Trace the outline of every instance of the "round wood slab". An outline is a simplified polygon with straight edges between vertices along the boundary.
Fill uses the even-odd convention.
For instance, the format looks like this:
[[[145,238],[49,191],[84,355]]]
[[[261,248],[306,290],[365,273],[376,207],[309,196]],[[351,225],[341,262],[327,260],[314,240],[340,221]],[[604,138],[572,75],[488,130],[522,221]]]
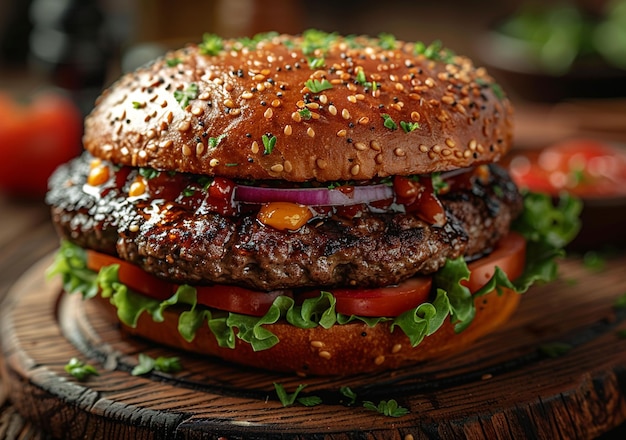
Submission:
[[[562,438],[592,438],[621,424],[626,418],[626,308],[615,308],[616,300],[626,294],[626,255],[611,259],[603,271],[593,272],[575,258],[562,262],[560,279],[552,284],[534,288],[525,294],[514,318],[498,332],[478,342],[466,353],[392,372],[343,378],[322,378],[279,375],[248,369],[162,347],[153,348],[145,341],[129,337],[98,314],[96,303],[62,293],[58,280],[46,281],[44,273],[52,258],[42,260],[14,286],[0,312],[0,334],[3,352],[2,367],[8,394],[19,411],[55,437],[73,439],[92,438],[117,439],[339,439]],[[140,377],[130,375],[140,353],[156,356],[180,356],[184,371],[172,375],[156,372]],[[319,396],[323,403],[309,408],[298,403],[284,408],[277,397],[273,383],[279,383],[290,393],[300,384],[308,385],[299,396]],[[100,374],[81,382],[66,373],[63,368],[73,356],[94,365]],[[411,412],[401,417],[388,417],[363,407],[363,401],[377,402],[393,399]],[[357,401],[351,406],[339,388],[348,386],[357,394]],[[555,357],[553,348],[563,349]]]

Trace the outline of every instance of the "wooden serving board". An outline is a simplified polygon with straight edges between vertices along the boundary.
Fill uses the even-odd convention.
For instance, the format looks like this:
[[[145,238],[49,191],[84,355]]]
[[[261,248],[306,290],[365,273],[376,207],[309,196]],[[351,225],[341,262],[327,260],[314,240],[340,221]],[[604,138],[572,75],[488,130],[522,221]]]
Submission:
[[[340,378],[299,377],[273,374],[235,366],[166,348],[154,348],[144,341],[127,336],[99,315],[95,303],[61,293],[59,281],[46,281],[44,272],[51,260],[50,256],[31,269],[14,287],[2,305],[0,323],[3,374],[11,401],[23,415],[58,438],[151,439],[343,439],[560,438],[593,438],[621,424],[626,417],[626,310],[614,307],[617,299],[626,293],[626,254],[610,260],[605,270],[593,273],[575,258],[562,262],[560,279],[552,284],[533,288],[524,295],[518,312],[500,331],[481,340],[467,352],[440,360],[387,373]],[[140,353],[156,356],[180,356],[184,370],[174,375],[156,372],[139,378],[130,374]],[[324,403],[310,408],[297,404],[284,408],[276,397],[274,381],[292,393],[299,384],[307,384],[301,396],[319,396]],[[364,400],[376,402],[393,398],[411,413],[397,418],[384,416],[361,406]],[[101,374],[82,382],[64,372],[64,367],[72,356],[93,364]],[[570,350],[554,358],[546,353],[546,348],[556,343],[568,345]],[[349,407],[339,388],[348,385],[358,396],[357,402]]]

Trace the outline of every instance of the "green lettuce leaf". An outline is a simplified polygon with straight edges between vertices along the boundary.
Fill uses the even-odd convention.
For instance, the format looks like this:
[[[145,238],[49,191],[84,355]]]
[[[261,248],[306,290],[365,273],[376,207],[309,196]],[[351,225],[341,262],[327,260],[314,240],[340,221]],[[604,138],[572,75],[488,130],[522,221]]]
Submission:
[[[436,294],[432,303],[424,303],[395,317],[366,317],[344,315],[335,311],[336,300],[330,291],[323,291],[316,297],[308,298],[298,306],[291,297],[281,296],[276,298],[266,314],[260,317],[213,310],[197,304],[196,290],[193,286],[183,285],[169,298],[164,301],[150,299],[136,292],[119,282],[117,265],[104,266],[97,275],[86,267],[86,251],[66,241],[62,243],[48,274],[62,276],[64,289],[69,293],[80,292],[87,299],[99,293],[117,307],[119,320],[130,326],[135,326],[142,313],[146,312],[157,322],[163,321],[163,313],[168,307],[180,308],[178,330],[187,341],[193,340],[198,329],[206,324],[221,347],[234,348],[238,339],[251,345],[255,351],[267,349],[278,343],[278,338],[265,326],[283,321],[300,328],[312,328],[319,325],[325,328],[360,321],[371,327],[381,322],[391,322],[391,332],[398,328],[408,336],[412,345],[416,346],[426,337],[434,333],[450,318],[456,332],[464,330],[472,321],[475,315],[474,297],[495,291],[501,294],[503,287],[523,294],[533,283],[553,281],[559,272],[556,259],[564,255],[563,247],[576,236],[580,227],[579,215],[583,204],[577,199],[564,193],[555,207],[550,196],[528,192],[524,196],[525,212],[514,222],[514,228],[527,239],[527,260],[523,274],[512,282],[499,267],[485,286],[473,294],[460,282],[469,279],[469,269],[462,258],[447,261],[443,268],[432,277]]]

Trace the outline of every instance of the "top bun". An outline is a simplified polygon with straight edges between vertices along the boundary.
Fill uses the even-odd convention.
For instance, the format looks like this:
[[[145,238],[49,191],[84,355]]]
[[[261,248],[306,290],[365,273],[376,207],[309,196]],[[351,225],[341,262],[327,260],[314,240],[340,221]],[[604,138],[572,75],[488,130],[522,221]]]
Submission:
[[[171,52],[152,63],[124,76],[102,94],[92,112],[86,119],[84,145],[93,155],[119,164],[235,178],[304,181],[366,180],[377,177],[430,173],[496,161],[510,149],[512,134],[512,106],[484,68],[475,68],[469,59],[454,54],[436,44],[406,43],[383,33],[379,38],[347,37],[311,30],[299,36],[264,34],[253,38],[226,40],[206,34],[202,43]]]

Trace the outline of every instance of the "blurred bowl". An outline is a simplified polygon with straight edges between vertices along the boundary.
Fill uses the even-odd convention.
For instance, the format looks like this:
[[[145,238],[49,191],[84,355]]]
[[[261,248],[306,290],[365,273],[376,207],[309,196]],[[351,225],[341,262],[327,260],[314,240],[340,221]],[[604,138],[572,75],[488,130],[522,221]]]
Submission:
[[[490,30],[477,40],[479,45],[477,52],[493,77],[510,93],[531,101],[542,102],[556,102],[573,98],[602,98],[626,96],[626,70],[611,66],[598,56],[592,56],[575,60],[566,72],[550,72],[541,67],[535,60],[528,45],[525,41],[506,35],[495,30]]]
[[[612,144],[590,139],[569,139],[562,142],[539,149],[520,149],[512,151],[505,164],[509,166],[513,178],[520,187],[539,192],[550,194],[556,199],[562,191],[566,191],[580,198],[584,204],[580,217],[582,225],[581,231],[568,248],[575,250],[583,250],[600,249],[608,246],[626,249],[626,145]]]

